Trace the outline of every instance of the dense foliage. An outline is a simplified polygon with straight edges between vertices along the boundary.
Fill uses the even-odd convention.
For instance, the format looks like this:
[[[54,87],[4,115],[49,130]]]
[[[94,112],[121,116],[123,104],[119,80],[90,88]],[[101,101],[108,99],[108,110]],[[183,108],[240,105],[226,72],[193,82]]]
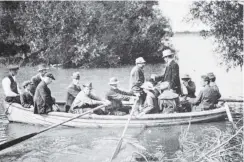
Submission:
[[[191,20],[196,20],[196,19],[200,20],[205,24],[206,24],[210,27],[210,31],[202,31],[202,35],[206,37],[210,36],[214,36],[216,44],[217,45],[216,50],[221,61],[221,64],[227,65],[227,69],[232,67],[243,66],[243,5],[235,1],[198,1],[193,3],[191,7],[190,12],[192,16]]]
[[[27,64],[31,63],[34,65],[43,62],[50,64],[61,64],[65,67],[107,67],[134,63],[135,58],[139,56],[145,57],[148,62],[157,62],[161,55],[160,50],[169,47],[168,38],[172,36],[172,32],[167,19],[161,13],[157,7],[157,2],[153,1],[147,1],[141,2],[137,1],[109,1],[111,2],[101,1],[93,2],[85,1],[81,2],[77,1],[29,1],[13,2],[0,2],[0,54],[1,58],[8,58],[9,61],[11,57],[23,64]]]

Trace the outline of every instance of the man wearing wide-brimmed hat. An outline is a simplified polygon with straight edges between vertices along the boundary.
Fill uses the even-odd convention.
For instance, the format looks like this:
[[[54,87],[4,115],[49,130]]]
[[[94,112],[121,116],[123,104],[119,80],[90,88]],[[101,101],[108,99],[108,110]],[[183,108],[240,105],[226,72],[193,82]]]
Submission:
[[[18,103],[20,104],[21,103],[20,100],[20,91],[18,85],[16,81],[16,76],[18,72],[19,68],[19,66],[15,65],[11,65],[8,67],[9,73],[9,75],[5,77],[2,81],[2,84],[5,95],[6,96],[5,101],[9,102]]]
[[[92,84],[93,83],[85,83],[87,84],[83,84],[83,88],[82,91],[80,91],[73,102],[72,107],[71,105],[70,112],[73,113],[82,113],[91,110],[91,109],[96,107],[100,105],[104,105],[106,106],[110,104],[110,102],[105,100],[103,100],[91,93],[92,89],[93,89]],[[103,115],[106,113],[102,110],[100,109],[95,111],[94,112],[94,113],[99,115]]]
[[[174,53],[169,49],[163,51],[163,57],[166,63],[166,67],[164,75],[160,76],[155,76],[155,77],[157,81],[161,81],[163,82],[168,81],[170,85],[170,88],[176,92],[177,94],[181,95],[181,86],[179,74],[179,66],[174,59]]]
[[[203,88],[199,93],[197,97],[192,103],[192,104],[197,106],[193,107],[193,111],[201,111],[205,110],[214,109],[214,106],[216,102],[215,91],[209,86],[210,80],[208,76],[205,75],[201,76],[201,81]]]
[[[141,108],[140,112],[138,116],[142,116],[142,115],[150,113],[150,114],[154,113],[158,113],[159,111],[158,100],[154,92],[154,87],[152,83],[150,82],[145,82],[141,87],[146,94],[146,98],[144,103],[142,107]]]
[[[53,107],[55,107],[56,109],[55,103],[55,99],[52,97],[50,89],[49,90],[48,85],[52,83],[53,79],[54,81],[55,79],[53,75],[54,74],[47,72],[49,73],[45,73],[43,77],[41,82],[38,85],[36,89],[36,91],[34,95],[34,113],[37,114],[47,114],[49,112],[53,111]]]
[[[74,72],[72,76],[72,82],[68,87],[67,94],[66,98],[65,111],[68,112],[74,100],[78,94],[81,90],[81,88],[79,84],[80,84],[80,73],[78,72]]]
[[[190,74],[184,74],[182,78],[181,78],[183,82],[183,86],[186,88],[187,92],[187,94],[183,94],[190,98],[194,98],[196,97],[195,95],[196,87],[194,82],[192,81],[190,76],[188,75]]]
[[[33,87],[31,91],[34,95],[35,91],[35,90],[38,85],[42,80],[43,77],[46,72],[47,74],[47,70],[49,69],[47,65],[45,64],[40,64],[38,67],[38,74],[37,74],[31,78],[32,84],[33,82]]]
[[[24,108],[31,108],[35,109],[34,108],[33,93],[32,95],[31,91],[33,84],[31,81],[27,81],[23,82],[23,85],[22,85],[24,89],[24,90],[23,94],[22,92],[20,96],[21,104]]]
[[[128,92],[120,90],[118,87],[119,82],[117,78],[115,77],[111,77],[109,81],[110,90],[106,93],[106,99],[110,101],[111,103],[112,104],[108,107],[110,114],[119,115],[124,113],[121,112],[129,113],[129,109],[132,107],[124,106],[122,103],[122,101],[128,101],[134,97],[132,96],[134,96],[132,92]]]

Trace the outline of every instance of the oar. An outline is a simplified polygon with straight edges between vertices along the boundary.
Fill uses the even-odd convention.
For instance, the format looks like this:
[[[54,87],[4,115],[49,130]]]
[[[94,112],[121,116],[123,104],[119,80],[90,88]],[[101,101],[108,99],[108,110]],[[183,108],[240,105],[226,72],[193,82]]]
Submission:
[[[237,128],[233,121],[233,120],[229,107],[227,103],[225,103],[225,108],[228,119],[231,123],[234,129],[237,130]]]
[[[131,112],[127,121],[124,129],[120,139],[114,152],[110,160],[110,162],[112,162],[112,161],[117,155],[118,154],[122,144],[125,133],[129,125],[129,123],[131,119],[135,109],[139,100],[140,99],[137,99],[134,104],[132,108]]]
[[[29,134],[15,139],[4,143],[0,145],[0,151],[17,144],[26,140],[32,137],[34,137],[34,136],[47,131],[58,126],[68,122],[85,115],[91,113],[96,110],[103,108],[106,105],[102,105],[100,106],[99,106],[91,110],[78,115],[70,119],[60,123],[56,124],[45,129],[40,131]]]

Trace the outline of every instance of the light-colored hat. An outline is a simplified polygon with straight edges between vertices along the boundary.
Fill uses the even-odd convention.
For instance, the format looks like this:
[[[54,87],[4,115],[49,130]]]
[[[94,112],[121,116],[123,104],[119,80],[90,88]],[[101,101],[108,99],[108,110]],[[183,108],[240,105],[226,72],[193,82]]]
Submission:
[[[113,77],[111,78],[110,79],[110,80],[108,84],[110,85],[114,85],[119,83],[118,79],[114,77]]]
[[[8,68],[10,70],[18,70],[19,68],[19,66],[17,65],[9,65]]]
[[[80,79],[80,73],[79,72],[75,72],[72,74],[72,78],[75,79]]]
[[[174,53],[171,53],[173,52],[169,49],[165,50],[163,52],[163,57],[168,57],[166,56],[174,55]]]
[[[190,79],[190,78],[189,74],[184,74],[182,78],[183,79]]]
[[[92,88],[92,83],[87,83],[82,85],[84,86],[82,87],[88,87],[86,88],[92,89],[93,87]]]
[[[210,78],[208,79],[211,79],[216,78],[214,74],[211,72],[206,75]]]
[[[142,84],[144,85],[141,86],[141,88],[149,90],[154,90],[153,84],[150,82],[146,82]]]
[[[170,85],[169,82],[165,81],[165,82],[160,83],[160,90],[164,90],[169,88]]]
[[[201,78],[205,81],[210,81],[209,77],[205,75],[202,75]]]
[[[28,86],[30,84],[34,85],[33,84],[33,82],[29,80],[28,81],[24,81],[22,85],[23,87],[24,88]]]
[[[137,63],[135,64],[141,64],[147,62],[142,58],[144,57],[140,57],[138,58],[137,58],[135,62]]]
[[[158,99],[167,100],[175,99],[179,97],[179,95],[170,90],[169,91],[165,91],[161,94],[159,95]]]
[[[48,65],[42,64],[38,66],[38,72],[43,71],[41,70],[46,70],[50,69],[46,66]]]

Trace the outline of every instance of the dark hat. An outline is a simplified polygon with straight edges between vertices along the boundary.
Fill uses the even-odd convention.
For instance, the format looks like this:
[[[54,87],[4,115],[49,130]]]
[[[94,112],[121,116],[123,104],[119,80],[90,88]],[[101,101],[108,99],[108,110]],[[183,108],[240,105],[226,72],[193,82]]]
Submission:
[[[211,72],[206,75],[210,78],[208,79],[211,79],[216,78],[214,74]]]
[[[46,72],[44,76],[47,77],[51,78],[51,79],[55,80],[55,79],[52,73],[48,72],[47,73]]]
[[[92,89],[92,83],[85,83],[87,84],[83,84],[83,87],[87,87],[91,89]]]
[[[38,72],[41,72],[39,71],[50,69],[46,66],[48,65],[42,64],[38,66]]]
[[[17,65],[9,65],[8,68],[10,70],[18,70],[19,68],[19,66]]]
[[[210,81],[209,77],[205,75],[202,75],[201,78],[205,81]]]
[[[29,80],[28,81],[24,81],[22,85],[23,87],[24,88],[31,84],[33,85],[33,82]]]

